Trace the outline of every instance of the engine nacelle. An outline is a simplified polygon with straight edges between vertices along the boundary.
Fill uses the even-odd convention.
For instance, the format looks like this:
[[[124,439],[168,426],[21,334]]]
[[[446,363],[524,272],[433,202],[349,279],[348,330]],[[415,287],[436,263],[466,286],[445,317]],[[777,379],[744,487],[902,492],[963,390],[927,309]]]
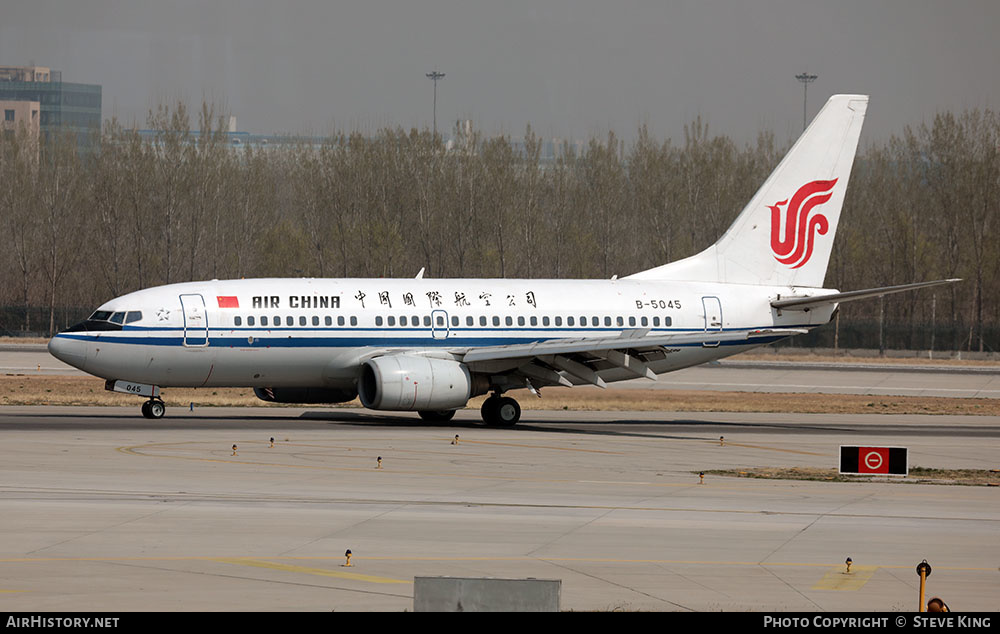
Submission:
[[[472,396],[486,391],[484,386],[475,387],[482,381],[475,380],[465,365],[456,361],[415,355],[388,355],[371,359],[363,364],[358,390],[363,405],[369,409],[401,411],[440,411],[464,407]]]
[[[280,403],[313,404],[340,403],[353,400],[357,395],[356,391],[340,389],[315,387],[276,387],[272,388],[254,388],[255,395],[263,401]]]

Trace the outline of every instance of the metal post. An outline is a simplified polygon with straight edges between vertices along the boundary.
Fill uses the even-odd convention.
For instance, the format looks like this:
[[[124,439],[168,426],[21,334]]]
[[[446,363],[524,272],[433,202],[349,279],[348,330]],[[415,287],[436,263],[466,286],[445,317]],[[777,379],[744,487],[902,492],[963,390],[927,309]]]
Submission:
[[[933,360],[933,353],[935,345],[936,316],[936,292],[932,297],[932,319],[931,338],[929,358]]]
[[[436,138],[436,85],[438,80],[445,77],[445,73],[441,73],[436,70],[430,73],[426,73],[426,77],[430,78],[434,83],[434,90],[433,113],[433,131]]]
[[[807,121],[807,90],[808,84],[816,80],[818,76],[814,74],[803,73],[795,76],[797,80],[803,84],[804,91],[803,104],[803,130],[805,130]]]
[[[920,578],[919,597],[919,612],[926,612],[925,597],[925,586],[927,577],[931,574],[931,566],[924,560],[916,567],[916,571]]]

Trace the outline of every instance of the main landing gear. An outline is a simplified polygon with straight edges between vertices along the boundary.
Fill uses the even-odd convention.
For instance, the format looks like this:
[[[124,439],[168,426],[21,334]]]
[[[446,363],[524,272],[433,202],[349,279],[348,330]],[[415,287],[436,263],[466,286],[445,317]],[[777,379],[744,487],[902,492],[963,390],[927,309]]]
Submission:
[[[481,414],[484,421],[488,426],[495,427],[512,427],[518,422],[521,414],[521,409],[517,401],[512,398],[501,396],[496,392],[485,400],[481,408]]]
[[[159,419],[163,417],[165,413],[165,403],[159,399],[151,399],[142,404],[141,411],[143,416],[148,419]]]

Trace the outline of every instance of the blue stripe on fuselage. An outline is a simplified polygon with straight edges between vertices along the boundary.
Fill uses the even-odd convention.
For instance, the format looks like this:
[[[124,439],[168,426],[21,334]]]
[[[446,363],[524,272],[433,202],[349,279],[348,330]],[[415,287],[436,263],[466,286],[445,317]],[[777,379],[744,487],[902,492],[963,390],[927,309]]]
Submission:
[[[224,335],[236,329],[226,329],[210,333],[207,347],[220,348],[303,348],[382,347],[483,347],[533,343],[563,339],[580,339],[582,332],[554,337],[539,337],[465,336],[452,334],[446,338],[433,338],[429,334],[417,337],[396,337],[372,335],[338,336],[305,336],[299,337],[254,335],[250,329],[240,336]],[[189,337],[189,346],[184,346],[184,338],[175,336],[163,337],[118,335],[112,336],[102,331],[98,336],[85,333],[59,333],[57,337],[110,344],[189,347],[204,348],[204,336]],[[752,340],[722,341],[721,345],[767,344],[782,339],[787,336],[759,337]],[[690,332],[703,332],[697,329],[672,329],[653,331],[659,334]],[[660,345],[663,347],[675,347],[702,346],[700,342]],[[335,332],[369,332],[376,329],[328,329]],[[398,332],[406,330],[397,328],[388,332]],[[158,329],[170,332],[179,329]],[[642,345],[638,338],[635,343]],[[156,331],[146,330],[148,334]],[[466,329],[473,332],[478,329]],[[622,329],[610,329],[618,332]]]

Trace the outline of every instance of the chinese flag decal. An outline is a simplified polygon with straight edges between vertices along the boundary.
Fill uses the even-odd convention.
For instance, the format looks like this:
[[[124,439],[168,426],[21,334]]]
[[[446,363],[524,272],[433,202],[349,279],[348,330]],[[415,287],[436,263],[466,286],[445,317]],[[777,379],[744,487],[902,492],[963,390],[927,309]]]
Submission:
[[[217,296],[218,304],[219,308],[239,308],[238,297],[234,296]]]

